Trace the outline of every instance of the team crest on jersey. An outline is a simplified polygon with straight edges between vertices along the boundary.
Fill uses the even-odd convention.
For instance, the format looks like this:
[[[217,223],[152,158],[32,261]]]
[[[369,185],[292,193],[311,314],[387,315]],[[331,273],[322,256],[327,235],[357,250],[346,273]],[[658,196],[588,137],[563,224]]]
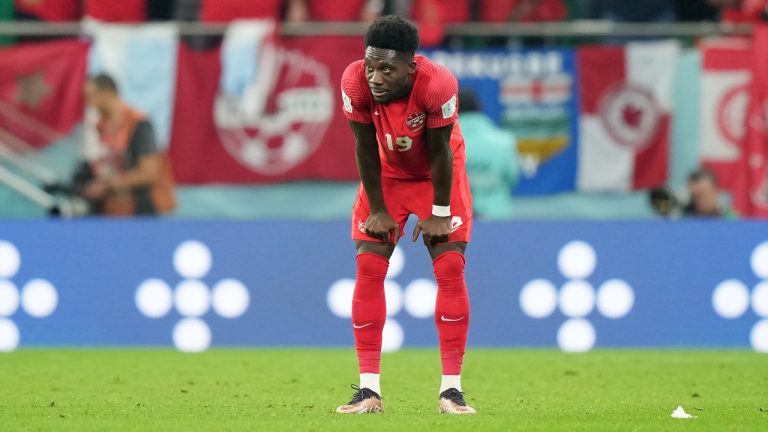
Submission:
[[[413,131],[417,131],[421,130],[424,126],[425,119],[426,117],[425,113],[421,112],[416,112],[408,115],[405,120],[406,125]]]
[[[445,119],[452,117],[455,114],[457,105],[456,95],[453,95],[447,102],[442,105],[442,117]]]

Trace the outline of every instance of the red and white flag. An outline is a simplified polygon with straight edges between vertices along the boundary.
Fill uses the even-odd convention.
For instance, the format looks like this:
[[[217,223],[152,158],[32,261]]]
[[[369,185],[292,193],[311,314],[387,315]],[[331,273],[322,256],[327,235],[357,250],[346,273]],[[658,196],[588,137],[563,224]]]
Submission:
[[[745,132],[742,147],[742,151],[736,172],[733,194],[733,206],[743,216],[764,218],[768,217],[768,26],[760,26],[755,28],[753,39],[752,64],[752,79],[750,87],[749,102],[744,128]]]
[[[196,51],[180,43],[176,97],[170,151],[176,181],[183,183],[270,183],[302,179],[352,180],[357,177],[354,155],[354,140],[342,112],[338,84],[347,65],[362,56],[362,40],[358,37],[315,36],[278,39],[267,50],[254,47],[268,47],[261,39],[249,47],[249,39],[245,37],[241,55],[225,42],[221,49]]]
[[[87,43],[75,40],[64,40],[60,41],[25,44],[0,50],[0,129],[9,133],[36,147],[42,147],[63,138],[81,119],[83,115],[82,87],[86,74]]]
[[[701,96],[699,121],[700,127],[700,157],[702,164],[714,172],[723,188],[731,190],[734,182],[734,178],[741,153],[741,145],[745,136],[745,119],[749,98],[749,89],[752,72],[752,43],[742,38],[721,38],[704,41],[700,46],[702,61],[702,71],[700,83],[700,92]]]
[[[672,114],[673,86],[680,45],[673,41],[629,43],[622,47],[597,46],[579,48],[578,61],[580,81],[579,162],[576,187],[582,191],[623,191],[647,188],[662,185],[667,179]]]

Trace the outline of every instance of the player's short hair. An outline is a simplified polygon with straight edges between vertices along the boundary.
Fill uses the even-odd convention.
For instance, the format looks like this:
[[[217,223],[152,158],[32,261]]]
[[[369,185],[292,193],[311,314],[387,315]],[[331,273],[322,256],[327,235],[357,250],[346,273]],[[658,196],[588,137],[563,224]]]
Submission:
[[[116,82],[110,75],[102,73],[91,77],[89,79],[93,84],[96,89],[101,90],[107,90],[111,91],[115,93],[119,93],[118,88]]]
[[[715,174],[711,170],[704,168],[700,168],[691,172],[688,176],[688,182],[692,183],[697,182],[704,180],[711,182],[715,187],[719,186],[718,180]]]
[[[368,29],[365,39],[365,45],[377,48],[387,49],[391,49],[401,53],[414,55],[419,46],[419,37],[417,28],[413,23],[397,15],[386,15],[376,20]]]

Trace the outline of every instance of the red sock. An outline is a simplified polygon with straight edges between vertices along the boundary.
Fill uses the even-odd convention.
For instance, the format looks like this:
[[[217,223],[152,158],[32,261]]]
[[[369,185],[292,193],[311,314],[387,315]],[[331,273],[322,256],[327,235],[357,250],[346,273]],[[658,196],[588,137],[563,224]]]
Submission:
[[[465,260],[463,254],[451,251],[442,254],[435,259],[433,263],[438,289],[435,313],[435,319],[439,336],[443,375],[460,375],[466,343],[469,321],[469,302],[464,275]]]
[[[359,363],[360,373],[380,373],[380,362],[383,328],[386,318],[386,306],[384,288],[384,282],[390,262],[383,257],[372,253],[362,253],[357,255],[357,275],[352,306],[352,320]]]

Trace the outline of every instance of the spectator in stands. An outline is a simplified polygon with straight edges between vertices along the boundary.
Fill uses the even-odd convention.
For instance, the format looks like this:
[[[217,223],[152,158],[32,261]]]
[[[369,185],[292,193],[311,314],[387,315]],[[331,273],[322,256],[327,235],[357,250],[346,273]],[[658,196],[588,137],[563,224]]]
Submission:
[[[14,0],[16,16],[17,20],[35,20],[51,22],[58,22],[79,21],[80,17],[80,0]]]
[[[201,0],[176,0],[173,5],[172,14],[172,19],[180,21],[197,21],[200,15],[201,4]]]
[[[687,187],[690,197],[690,201],[684,210],[684,216],[691,217],[725,218],[729,219],[733,219],[737,217],[735,212],[723,206],[720,200],[720,191],[717,179],[713,172],[704,168],[696,170],[689,174],[688,179]]]
[[[100,21],[124,23],[132,23],[143,22],[147,20],[147,0],[122,0],[118,1],[110,0],[83,0],[83,9],[84,15]]]
[[[345,21],[352,22],[357,21],[372,22],[381,15],[385,4],[384,0],[348,0],[344,1],[334,0],[288,0],[288,5],[286,13],[286,21],[293,22],[316,21]]]
[[[442,23],[463,23],[469,21],[473,18],[471,8],[472,4],[472,0],[437,1],[439,0],[412,0],[408,11],[410,16],[416,21],[423,21],[430,18],[429,15],[434,14]]]
[[[721,13],[721,20],[724,21],[738,23],[763,22],[768,21],[768,0],[708,0],[711,5],[720,9]]]
[[[178,0],[147,0],[147,19],[150,21],[167,21],[172,19],[175,6]]]
[[[569,11],[564,0],[476,0],[478,9],[477,16],[480,21],[497,23],[510,22],[536,23],[541,22],[555,22],[567,19]],[[486,40],[487,44],[493,46],[540,46],[547,43],[543,37],[491,37]]]
[[[127,105],[120,97],[116,83],[109,75],[101,74],[89,79],[84,91],[87,101],[98,110],[99,118],[96,127],[98,134],[98,142],[104,146],[102,158],[89,162],[91,179],[85,183],[81,193],[92,205],[93,213],[111,215],[151,215],[171,209],[173,205],[172,181],[167,161],[157,148],[152,127],[146,116]]]
[[[675,1],[669,0],[645,0],[639,1],[617,0],[578,0],[580,4],[580,8],[585,14],[584,18],[593,19],[602,19],[621,22],[671,22],[676,20]]]
[[[563,0],[480,0],[480,20],[488,22],[505,22],[509,21],[518,22],[544,22],[561,21],[567,18],[568,14],[568,9]]]
[[[404,12],[414,20],[419,27],[420,45],[427,48],[433,47],[443,43],[444,35],[444,25],[447,23],[460,23],[469,21],[472,17],[471,4],[471,0],[456,0],[450,1],[428,0],[412,0],[409,2],[404,2],[399,5],[400,8],[405,8]]]
[[[283,4],[283,0],[202,0],[200,8],[200,21],[206,22],[225,23],[238,19],[250,19],[259,18],[280,20]]]
[[[689,22],[714,21],[718,19],[719,10],[711,4],[711,0],[676,0],[676,10],[678,21]]]
[[[473,207],[477,217],[489,219],[508,219],[512,213],[512,202],[511,193],[518,180],[519,170],[515,136],[511,132],[499,128],[488,116],[483,113],[475,96],[472,92],[464,90],[459,93],[459,123],[465,139],[466,163],[473,199]]]
[[[12,3],[13,13],[13,19],[22,21],[63,22],[75,21],[79,21],[81,16],[80,4],[80,0],[7,0],[8,2]],[[19,42],[27,42],[42,41],[56,38],[56,36],[22,35],[14,39]],[[7,4],[2,6],[6,10]],[[5,2],[6,0],[0,0],[0,2]]]

